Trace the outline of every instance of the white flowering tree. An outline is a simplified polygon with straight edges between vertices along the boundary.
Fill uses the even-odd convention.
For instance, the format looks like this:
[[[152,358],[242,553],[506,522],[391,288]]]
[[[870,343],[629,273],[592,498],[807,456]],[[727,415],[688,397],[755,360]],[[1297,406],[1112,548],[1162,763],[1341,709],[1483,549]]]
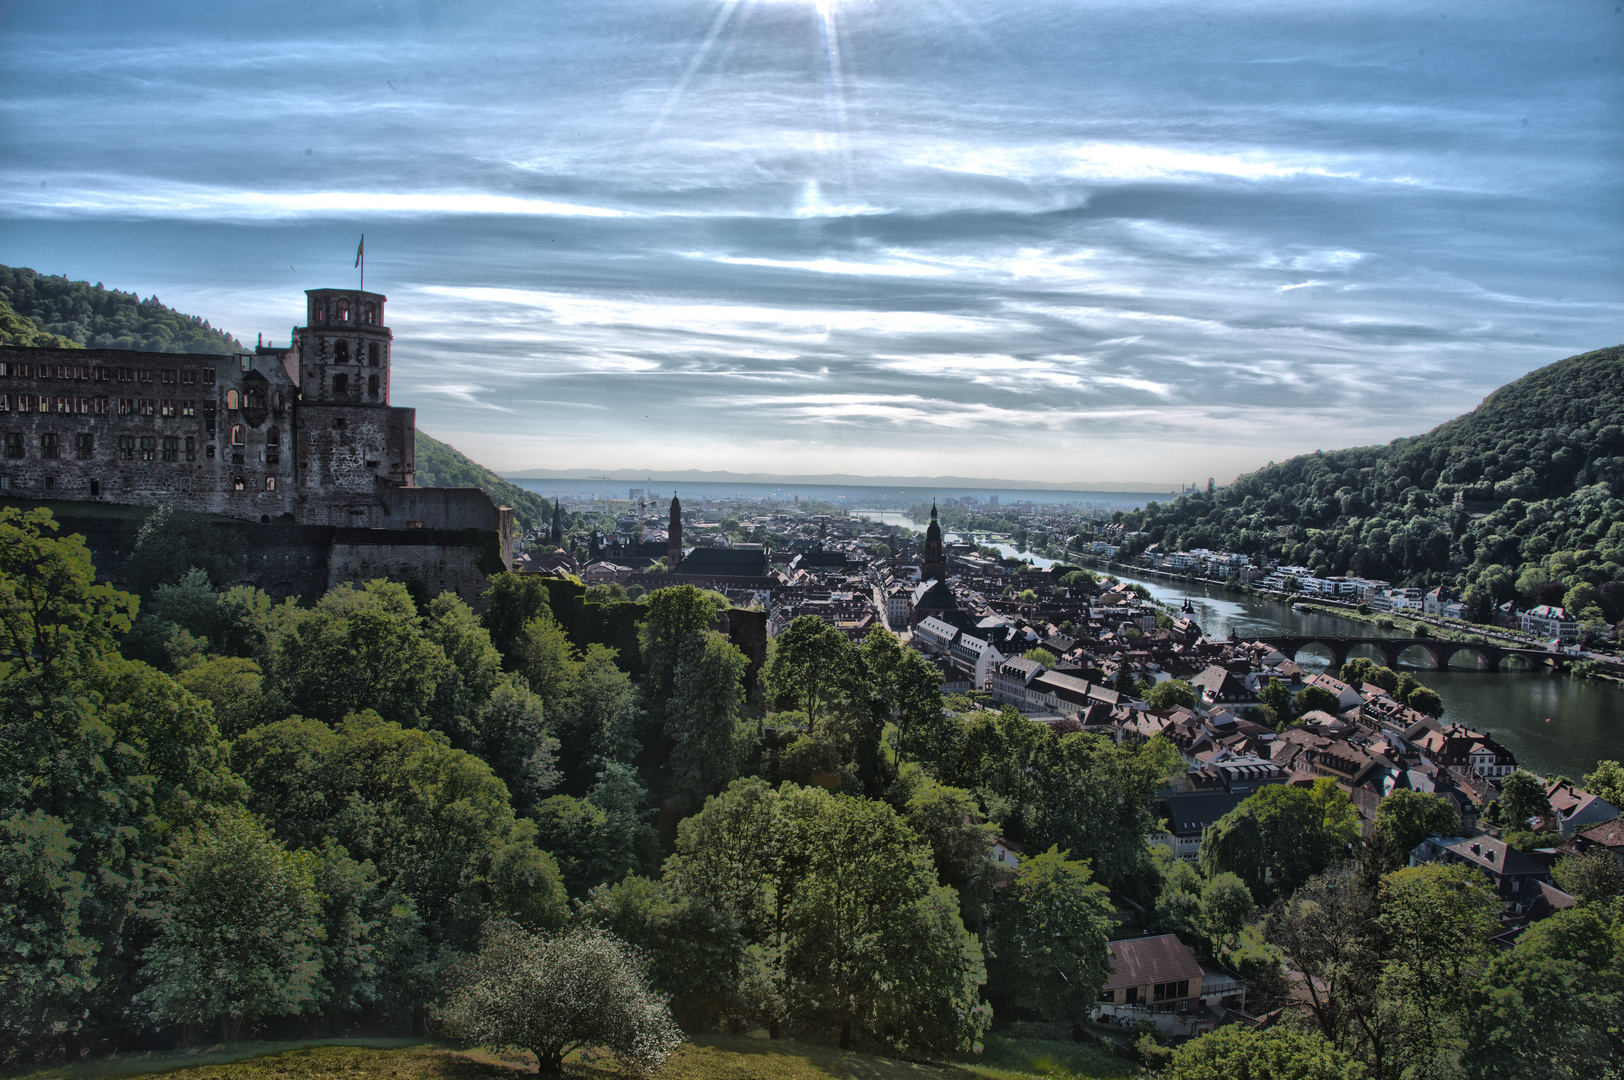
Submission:
[[[539,1073],[561,1073],[564,1056],[576,1049],[604,1048],[629,1070],[646,1074],[661,1065],[684,1040],[662,996],[650,989],[635,952],[618,939],[598,929],[578,927],[556,934],[537,934],[503,919],[488,926],[480,952],[468,963],[440,1016],[450,1034],[485,1047],[526,1049],[536,1055]]]

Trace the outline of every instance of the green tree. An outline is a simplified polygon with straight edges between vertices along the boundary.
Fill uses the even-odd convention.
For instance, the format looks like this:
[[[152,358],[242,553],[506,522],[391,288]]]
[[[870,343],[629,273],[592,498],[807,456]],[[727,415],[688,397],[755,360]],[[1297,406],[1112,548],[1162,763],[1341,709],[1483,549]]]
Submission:
[[[1467,866],[1431,864],[1394,872],[1381,880],[1378,923],[1384,935],[1385,959],[1377,998],[1395,1032],[1389,1055],[1378,1063],[1378,1075],[1413,1075],[1457,1056],[1465,1045],[1463,1028],[1465,1000],[1491,953],[1489,938],[1500,930],[1500,902],[1478,871]]]
[[[1292,711],[1294,715],[1301,716],[1312,711],[1322,711],[1334,716],[1342,711],[1340,700],[1336,694],[1322,687],[1316,686],[1305,686],[1292,698]]]
[[[564,1056],[576,1048],[607,1049],[625,1069],[639,1075],[654,1071],[684,1041],[664,1002],[649,988],[637,957],[620,940],[592,927],[578,927],[556,934],[538,934],[506,921],[497,921],[488,929],[477,955],[465,966],[441,1014],[449,1031],[476,1045],[527,1050],[535,1055],[539,1074],[562,1074]]]
[[[210,703],[221,734],[228,738],[235,738],[266,719],[264,712],[263,680],[260,667],[253,660],[234,657],[215,657],[181,672],[176,678],[179,683],[195,696]]]
[[[1279,679],[1271,677],[1266,686],[1259,692],[1259,700],[1264,707],[1272,711],[1277,724],[1283,726],[1293,719],[1291,691],[1286,683]]]
[[[1432,689],[1424,686],[1417,686],[1405,697],[1404,704],[1417,711],[1436,718],[1443,715],[1445,707],[1439,694]]]
[[[567,703],[572,695],[579,668],[578,654],[565,632],[547,610],[524,626],[509,655],[510,666],[525,678],[530,689],[539,697],[547,716],[562,716]]]
[[[539,575],[525,575],[514,573],[502,573],[491,577],[485,595],[487,609],[481,620],[489,633],[493,645],[503,657],[510,670],[516,669],[515,649],[526,629],[537,618],[551,615],[550,594],[545,580]]]
[[[907,801],[905,811],[908,824],[931,850],[939,884],[952,888],[957,892],[965,922],[974,927],[982,922],[982,905],[988,901],[996,865],[990,857],[998,826],[985,820],[982,810],[970,792],[942,784],[925,775],[913,766],[918,782]]]
[[[867,635],[860,650],[872,691],[880,707],[888,710],[891,723],[895,726],[895,743],[898,754],[934,760],[941,756],[949,738],[941,694],[942,676],[940,670],[915,650],[902,648],[894,635],[877,626]]]
[[[1529,926],[1512,949],[1493,958],[1469,998],[1463,1063],[1469,1075],[1487,1080],[1577,1080],[1615,1075],[1621,1051],[1619,1032],[1624,1029],[1624,906],[1585,903],[1556,913]]]
[[[821,716],[862,694],[863,671],[856,648],[845,634],[816,616],[806,615],[798,617],[773,640],[768,660],[762,674],[762,683],[770,699],[802,711],[806,717],[808,733],[815,733]]]
[[[556,786],[559,778],[556,762],[559,741],[546,733],[541,699],[504,675],[479,709],[474,723],[476,733],[471,747],[506,785],[513,806],[518,813],[526,813],[542,799],[543,793]]]
[[[438,681],[430,711],[436,727],[446,732],[460,748],[466,748],[473,719],[498,686],[502,672],[502,657],[493,646],[490,636],[470,607],[455,594],[443,592],[429,603],[424,624],[425,637],[438,647],[449,663],[444,675]]]
[[[1058,659],[1052,651],[1042,647],[1035,647],[1021,654],[1023,658],[1037,663],[1048,669],[1053,669],[1058,663]]]
[[[646,672],[643,682],[644,707],[654,721],[664,723],[666,710],[682,674],[705,649],[708,633],[716,629],[719,612],[727,605],[724,597],[688,585],[657,589],[650,594],[648,612],[639,628],[639,645]]]
[[[749,659],[723,635],[714,631],[707,633],[702,648],[685,663],[676,680],[675,691],[667,706],[664,732],[673,747],[668,766],[673,792],[680,806],[694,807],[737,775],[752,731],[739,720],[745,698],[743,679]]]
[[[1281,785],[1262,788],[1205,830],[1201,848],[1202,870],[1210,877],[1225,871],[1236,873],[1256,897],[1289,896],[1310,878],[1321,873],[1346,856],[1348,848],[1359,836],[1358,816],[1351,803],[1330,778],[1320,778],[1309,788]],[[1265,871],[1272,871],[1273,882],[1266,880]]]
[[[1112,973],[1108,943],[1112,908],[1105,888],[1094,882],[1088,864],[1070,859],[1053,846],[1044,853],[1023,860],[996,921],[993,985],[1021,1008],[1034,1010],[1046,1019],[1077,1018],[1087,1012]]]
[[[1187,682],[1176,678],[1153,684],[1144,694],[1144,700],[1154,709],[1167,709],[1180,707],[1191,708],[1195,703],[1195,693],[1193,687]]]
[[[1166,1069],[1157,1075],[1169,1080],[1346,1080],[1361,1080],[1366,1075],[1362,1066],[1318,1035],[1278,1028],[1258,1032],[1240,1025],[1227,1025],[1191,1041],[1175,1051]]]
[[[297,1013],[313,1000],[319,969],[319,903],[314,888],[311,859],[286,850],[248,816],[224,815],[211,825],[178,839],[157,899],[148,916],[153,925],[153,940],[143,953],[142,976],[147,986],[135,996],[161,1022],[194,1024],[218,1023],[222,1042],[234,1041],[246,1019]]]
[[[1381,1010],[1377,994],[1384,956],[1376,887],[1366,878],[1349,874],[1327,874],[1313,879],[1269,912],[1264,929],[1266,940],[1301,978],[1300,991],[1304,1007],[1321,1037],[1340,1051],[1357,1052],[1380,1063],[1389,1054],[1394,1035]]]
[[[1553,875],[1558,886],[1571,895],[1588,902],[1605,903],[1624,898],[1624,869],[1606,848],[1596,847],[1579,857],[1567,857],[1558,859],[1553,869]]]
[[[57,539],[49,535],[59,527],[47,509],[0,508],[0,646],[9,660],[3,675],[8,683],[37,678],[53,687],[77,672],[87,660],[114,652],[116,636],[128,631],[137,606],[136,598],[105,585],[95,585],[88,547],[78,535]]]
[[[617,651],[601,644],[590,644],[575,670],[570,693],[559,712],[551,717],[548,727],[561,743],[559,763],[563,776],[562,791],[582,795],[603,763],[630,761],[639,750],[638,728],[642,714],[630,676],[617,666]]]
[[[345,586],[330,591],[309,614],[295,623],[279,642],[275,667],[277,686],[296,711],[331,722],[364,709],[374,710],[386,720],[415,727],[424,721],[439,683],[452,673],[442,649],[425,637],[413,603],[403,587],[376,580],[358,591]]]
[[[1596,769],[1584,777],[1584,789],[1589,792],[1624,810],[1624,767],[1618,760],[1602,760],[1597,763]]]
[[[1552,814],[1544,783],[1531,773],[1518,769],[1501,782],[1501,812],[1503,820],[1513,829],[1525,829],[1529,820],[1538,817],[1549,822]]]
[[[482,759],[450,747],[440,733],[406,729],[370,714],[358,714],[334,727],[297,717],[251,730],[232,744],[232,763],[249,785],[248,807],[265,818],[277,836],[297,849],[318,850],[330,837],[358,861],[373,863],[383,888],[410,899],[433,964],[449,950],[471,948],[487,915],[500,912],[537,927],[558,926],[566,916],[566,901],[555,860],[536,847],[534,822],[515,819],[504,784]]]
[[[1452,806],[1439,796],[1418,791],[1400,790],[1390,794],[1378,804],[1375,825],[1368,843],[1377,856],[1383,873],[1407,866],[1409,852],[1431,835],[1456,836],[1461,825],[1459,815]]]
[[[1342,681],[1356,688],[1366,683],[1378,686],[1390,694],[1396,690],[1398,683],[1398,674],[1391,669],[1378,664],[1373,660],[1363,657],[1357,657],[1347,661],[1343,666],[1339,676]]]
[[[1216,949],[1233,941],[1252,920],[1257,909],[1252,893],[1238,875],[1224,872],[1207,879],[1202,885],[1200,897],[1201,922],[1207,938]]]
[[[96,966],[100,943],[86,934],[81,911],[91,899],[85,873],[74,868],[74,843],[65,822],[37,811],[0,820],[0,1041],[7,1049],[0,1052],[0,1061],[13,1064],[30,1051],[82,1031],[90,1017],[90,995],[97,985]]]

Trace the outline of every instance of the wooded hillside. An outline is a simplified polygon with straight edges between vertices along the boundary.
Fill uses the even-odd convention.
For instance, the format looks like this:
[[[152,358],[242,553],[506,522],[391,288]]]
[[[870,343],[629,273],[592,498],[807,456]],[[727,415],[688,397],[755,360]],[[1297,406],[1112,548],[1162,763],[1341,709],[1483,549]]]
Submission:
[[[174,311],[153,296],[143,300],[136,294],[107,289],[102,285],[41,274],[31,269],[0,266],[0,300],[40,329],[85,347],[183,353],[217,354],[242,350],[241,343],[203,318]],[[48,345],[47,340],[12,343]]]

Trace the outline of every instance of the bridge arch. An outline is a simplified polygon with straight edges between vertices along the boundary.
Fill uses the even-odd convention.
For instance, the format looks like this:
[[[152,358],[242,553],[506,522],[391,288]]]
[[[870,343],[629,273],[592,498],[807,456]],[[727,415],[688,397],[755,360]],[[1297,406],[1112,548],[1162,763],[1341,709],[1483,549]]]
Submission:
[[[1416,668],[1426,670],[1439,670],[1447,667],[1447,655],[1439,644],[1422,641],[1412,641],[1392,650],[1396,653],[1395,660],[1399,663],[1406,663]]]
[[[1305,656],[1328,661],[1330,671],[1335,675],[1346,661],[1347,648],[1339,643],[1312,639],[1302,642],[1295,650],[1292,657],[1293,661],[1300,664]]]

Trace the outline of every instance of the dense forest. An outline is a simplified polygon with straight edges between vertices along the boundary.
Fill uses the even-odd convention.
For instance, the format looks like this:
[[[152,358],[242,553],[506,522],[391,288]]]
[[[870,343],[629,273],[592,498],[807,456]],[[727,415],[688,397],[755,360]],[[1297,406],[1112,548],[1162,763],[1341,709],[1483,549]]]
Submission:
[[[0,301],[40,330],[87,348],[125,349],[160,352],[214,354],[241,351],[242,343],[199,317],[179,313],[162,304],[156,296],[146,298],[59,276],[42,275],[31,269],[0,266]],[[48,345],[51,341],[12,341],[10,327],[6,327],[8,343]]]
[[[1284,959],[1328,989],[1279,1033],[1229,1027],[1176,1053],[1169,1076],[1235,1075],[1289,1050],[1331,1077],[1447,1075],[1511,1078],[1562,1055],[1551,1076],[1591,1076],[1617,1059],[1624,986],[1624,877],[1609,857],[1559,862],[1557,879],[1581,900],[1499,951],[1498,900],[1468,869],[1404,866],[1418,839],[1459,825],[1445,802],[1409,791],[1384,799],[1370,834],[1335,783],[1264,788],[1210,828],[1198,867],[1149,844],[1158,783],[1181,764],[1172,746],[1051,728],[942,693],[938,670],[883,630],[857,642],[810,616],[775,637],[760,671],[719,629],[731,610],[723,597],[683,585],[628,599],[560,577],[496,575],[479,614],[455,595],[424,596],[387,581],[341,586],[303,605],[233,584],[234,555],[209,548],[210,531],[183,515],[154,511],[132,538],[139,597],[98,583],[81,537],[59,537],[48,511],[3,508],[0,514],[0,1043],[14,1061],[210,1040],[425,1031],[534,1049],[543,1068],[557,1067],[571,1039],[606,1048],[633,1070],[656,1064],[688,1031],[759,1029],[917,1055],[972,1048],[993,1018],[1072,1019],[1088,1012],[1109,972],[1108,940],[1119,933],[1169,932],[1247,975],[1254,1012],[1285,1003]],[[990,857],[997,837],[1026,850],[1017,870]],[[1138,1032],[1145,1061],[1168,1053]]]
[[[1145,534],[1128,545],[1127,555],[1156,543],[1166,550],[1212,549],[1266,556],[1322,574],[1354,574],[1401,584],[1446,585],[1464,590],[1480,618],[1490,606],[1515,597],[1526,603],[1565,603],[1579,614],[1615,621],[1624,615],[1624,399],[1624,346],[1574,356],[1536,371],[1492,393],[1477,409],[1420,436],[1396,440],[1389,445],[1307,454],[1242,476],[1216,492],[1197,492],[1120,516],[1129,527]]]
[[[545,527],[552,519],[553,505],[541,495],[505,480],[489,469],[473,461],[450,446],[427,435],[420,428],[416,433],[415,455],[416,483],[423,487],[480,487],[499,505],[512,507],[520,524],[527,530]],[[566,532],[580,525],[580,516],[564,513]]]

